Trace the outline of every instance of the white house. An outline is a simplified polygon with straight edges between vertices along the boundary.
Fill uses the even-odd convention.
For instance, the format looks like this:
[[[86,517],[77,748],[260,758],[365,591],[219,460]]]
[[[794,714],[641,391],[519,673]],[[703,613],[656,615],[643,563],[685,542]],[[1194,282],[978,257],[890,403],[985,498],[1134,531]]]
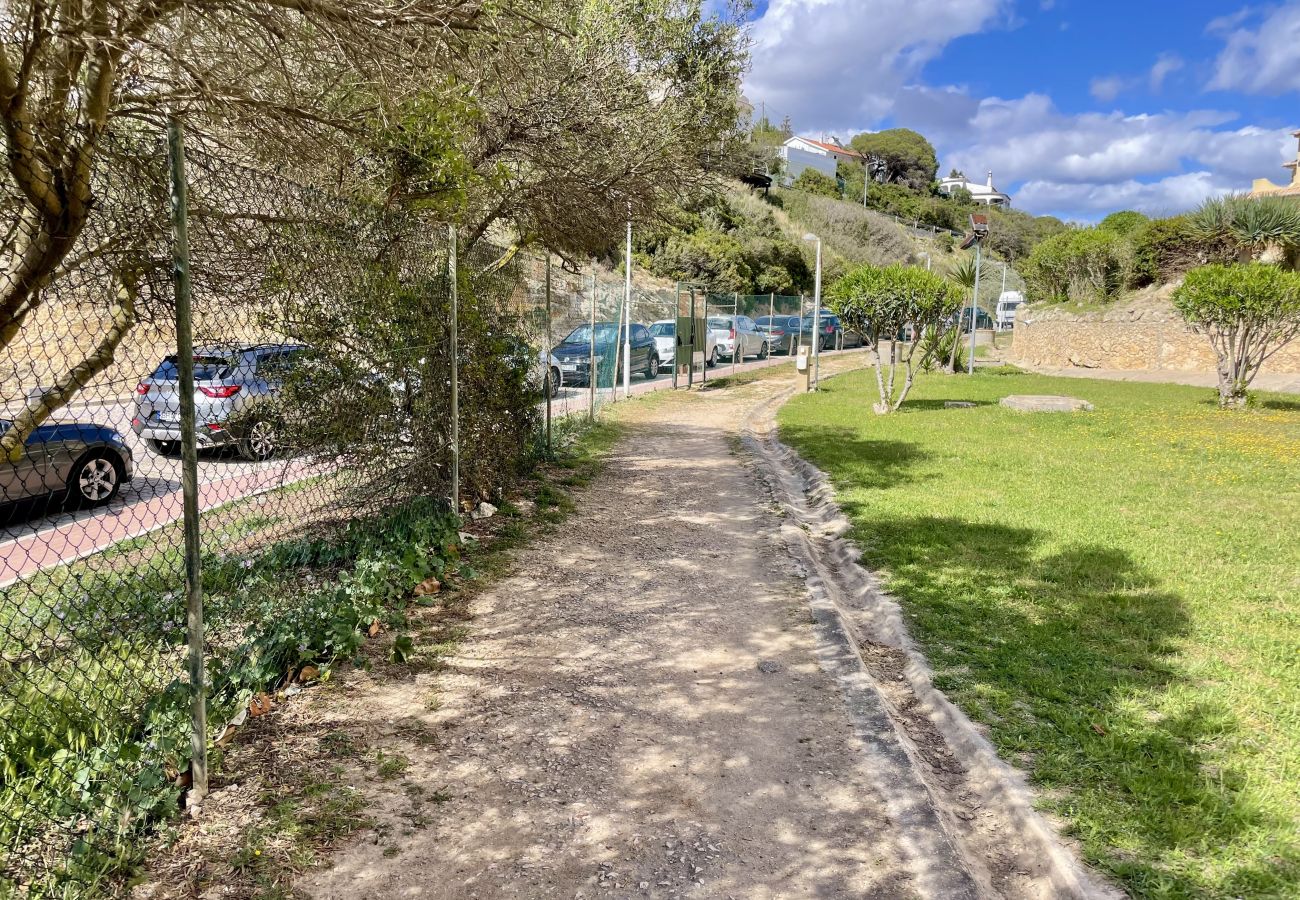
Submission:
[[[821,141],[796,136],[786,140],[778,153],[784,162],[784,181],[788,184],[794,181],[805,169],[812,168],[832,178],[836,178],[838,161],[849,161],[865,166],[865,161],[861,154],[849,149]]]
[[[949,197],[953,192],[959,189],[964,189],[969,192],[976,203],[989,206],[1011,207],[1011,196],[996,189],[993,180],[993,173],[989,171],[986,185],[969,181],[961,172],[940,180],[937,191]]]

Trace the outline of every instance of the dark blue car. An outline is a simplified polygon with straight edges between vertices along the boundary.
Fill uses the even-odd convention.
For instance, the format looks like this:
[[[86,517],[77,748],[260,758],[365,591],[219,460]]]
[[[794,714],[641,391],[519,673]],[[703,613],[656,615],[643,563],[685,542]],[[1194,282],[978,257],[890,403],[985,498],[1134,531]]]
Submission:
[[[576,327],[551,353],[558,363],[564,384],[586,385],[590,383],[590,369],[593,329],[591,325],[586,324]],[[613,380],[621,378],[623,345],[626,332],[614,322],[597,322],[594,327],[594,340],[597,384],[609,385]],[[631,372],[642,374],[647,381],[658,377],[660,361],[654,338],[645,326],[633,323],[631,330]]]
[[[107,426],[85,423],[55,423],[40,426],[25,440],[23,457],[16,463],[0,460],[0,506],[40,497],[53,496],[72,505],[85,507],[102,505],[111,501],[133,474],[133,455],[120,434]],[[0,436],[12,427],[12,422],[0,420]]]

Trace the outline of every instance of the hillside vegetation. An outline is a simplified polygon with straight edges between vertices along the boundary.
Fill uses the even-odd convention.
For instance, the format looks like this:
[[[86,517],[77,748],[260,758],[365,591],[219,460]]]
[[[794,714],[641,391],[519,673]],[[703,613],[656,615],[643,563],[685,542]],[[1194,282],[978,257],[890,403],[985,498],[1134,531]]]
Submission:
[[[1300,239],[1300,205],[1285,198],[1251,198],[1241,196],[1210,200],[1189,214],[1153,219],[1133,210],[1114,213],[1094,226],[1070,229],[1038,243],[1022,268],[1031,302],[1107,307],[1127,292],[1179,281],[1193,268],[1214,263],[1232,263],[1258,260],[1295,268]]]

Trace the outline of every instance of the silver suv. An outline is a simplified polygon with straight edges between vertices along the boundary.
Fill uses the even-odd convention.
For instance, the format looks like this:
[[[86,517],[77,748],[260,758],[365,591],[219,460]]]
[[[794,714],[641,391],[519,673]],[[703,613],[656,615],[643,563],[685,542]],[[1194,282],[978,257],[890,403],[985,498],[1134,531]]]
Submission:
[[[258,461],[270,458],[277,449],[275,424],[267,402],[277,395],[287,374],[306,348],[296,344],[263,344],[259,345],[201,347],[194,351],[194,396],[197,445],[201,448],[234,445],[246,459]],[[175,356],[168,356],[137,387],[132,428],[156,454],[173,455],[178,451],[181,438],[178,381]],[[258,415],[264,406],[267,414]]]

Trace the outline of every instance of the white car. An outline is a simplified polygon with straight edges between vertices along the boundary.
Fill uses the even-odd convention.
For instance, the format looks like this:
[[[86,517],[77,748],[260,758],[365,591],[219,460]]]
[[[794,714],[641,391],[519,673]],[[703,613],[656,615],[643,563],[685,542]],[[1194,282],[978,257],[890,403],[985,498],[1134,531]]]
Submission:
[[[649,327],[649,331],[654,340],[661,364],[671,370],[676,357],[676,321],[671,319],[654,321]],[[707,329],[705,360],[707,368],[717,366],[720,353],[717,336],[712,329]]]

